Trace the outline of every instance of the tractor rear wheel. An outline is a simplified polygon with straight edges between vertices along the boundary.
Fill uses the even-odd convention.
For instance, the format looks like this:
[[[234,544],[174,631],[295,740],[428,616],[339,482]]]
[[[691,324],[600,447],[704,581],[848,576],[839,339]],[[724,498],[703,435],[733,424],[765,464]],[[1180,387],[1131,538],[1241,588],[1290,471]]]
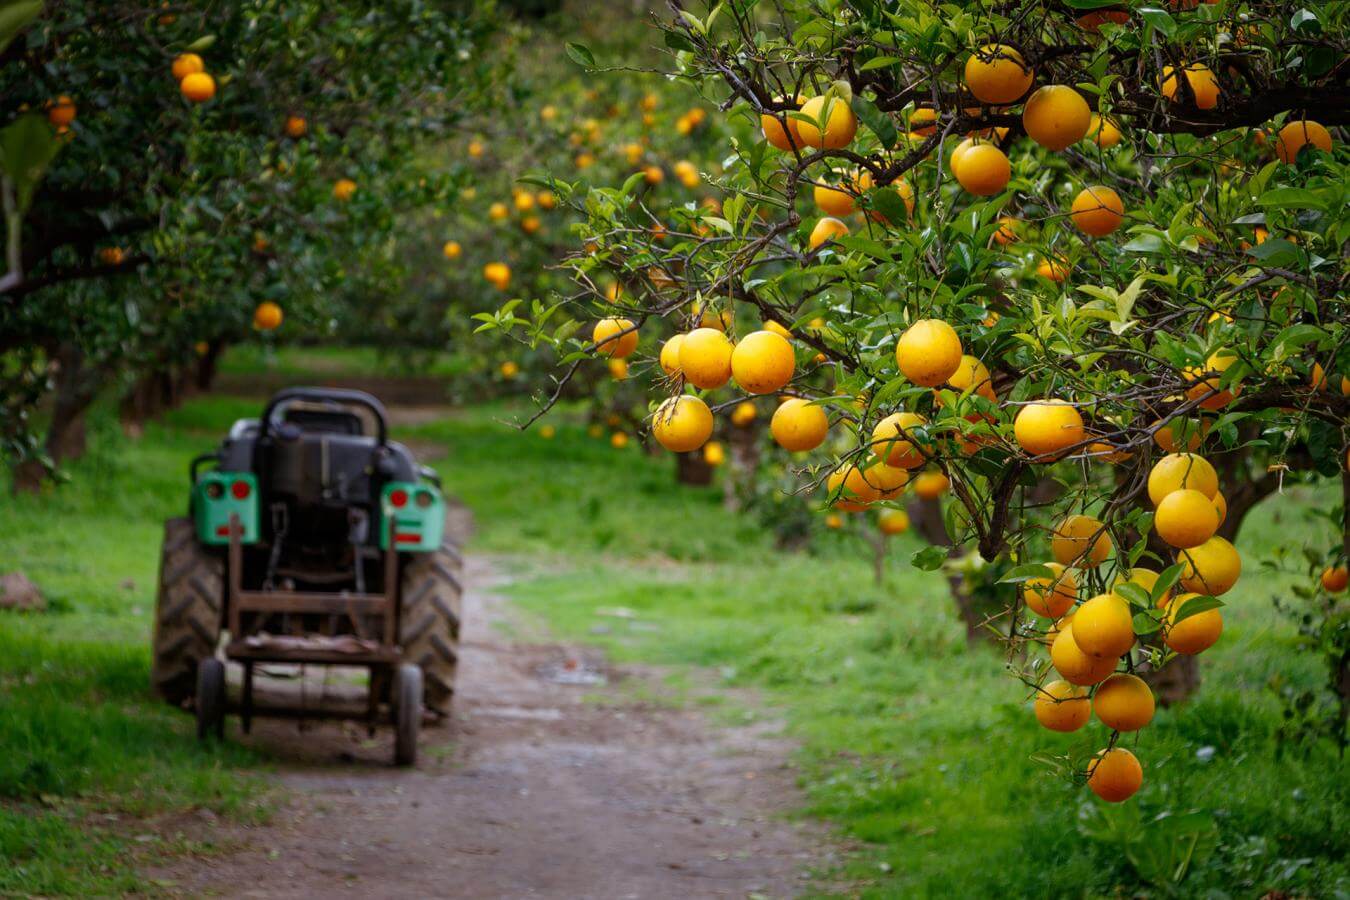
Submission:
[[[151,680],[153,689],[174,706],[186,706],[195,694],[198,663],[213,656],[220,636],[224,587],[224,560],[210,554],[198,543],[192,520],[180,517],[166,520],[162,549],[156,609]]]
[[[462,600],[462,558],[457,548],[447,538],[434,553],[414,555],[403,567],[401,582],[401,599],[399,639],[405,659],[421,667],[424,678],[424,704],[426,709],[441,718],[449,716],[458,661]]]

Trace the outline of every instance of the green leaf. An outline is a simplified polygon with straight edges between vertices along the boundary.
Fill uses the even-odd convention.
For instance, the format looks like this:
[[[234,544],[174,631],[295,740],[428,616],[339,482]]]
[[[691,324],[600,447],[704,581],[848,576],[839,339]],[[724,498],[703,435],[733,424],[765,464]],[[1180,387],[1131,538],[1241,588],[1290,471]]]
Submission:
[[[62,145],[44,117],[34,112],[19,118],[0,131],[0,167],[14,183],[18,210],[22,215],[31,204],[34,193],[48,166]]]
[[[1177,30],[1177,23],[1166,10],[1145,7],[1137,10],[1146,23],[1153,26],[1157,31],[1170,38],[1174,36]]]
[[[946,549],[938,546],[931,545],[914,552],[911,556],[910,561],[913,566],[923,571],[935,571],[940,568],[947,557]]]
[[[1055,572],[1042,562],[1037,564],[1027,564],[1015,567],[998,579],[998,583],[1018,583],[1027,581],[1035,578],[1054,579],[1056,576]]]
[[[1203,612],[1222,607],[1224,603],[1217,597],[1211,596],[1196,596],[1185,601],[1171,618],[1170,627],[1172,627],[1188,618]]]
[[[21,2],[9,2],[0,9],[0,51],[3,51],[22,29],[28,26],[34,18],[42,12],[44,4],[41,0],[21,0]]]
[[[1179,563],[1168,567],[1160,573],[1153,587],[1151,594],[1152,605],[1156,606],[1177,582],[1185,566]]]
[[[217,39],[215,35],[204,35],[193,42],[186,47],[186,51],[196,52],[200,52],[208,49],[215,44]]]
[[[1161,623],[1156,611],[1146,611],[1135,614],[1132,621],[1134,632],[1138,635],[1148,635],[1156,632],[1161,628]]]
[[[595,66],[595,59],[592,53],[585,45],[574,42],[568,42],[565,46],[566,53],[571,60],[583,68],[589,69]]]
[[[1123,582],[1115,585],[1112,591],[1119,596],[1128,601],[1131,605],[1147,609],[1152,608],[1153,604],[1149,593],[1143,586],[1132,582]]]
[[[1264,193],[1257,198],[1258,205],[1268,208],[1285,209],[1313,209],[1323,211],[1327,210],[1327,204],[1316,194],[1310,190],[1299,188],[1286,187],[1273,189]]]
[[[866,62],[859,67],[859,71],[867,71],[899,64],[904,61],[898,57],[890,56],[878,56]]]
[[[876,135],[884,147],[888,149],[895,147],[898,138],[898,132],[894,123],[890,116],[879,110],[871,101],[859,94],[854,96],[851,106],[858,116]]]

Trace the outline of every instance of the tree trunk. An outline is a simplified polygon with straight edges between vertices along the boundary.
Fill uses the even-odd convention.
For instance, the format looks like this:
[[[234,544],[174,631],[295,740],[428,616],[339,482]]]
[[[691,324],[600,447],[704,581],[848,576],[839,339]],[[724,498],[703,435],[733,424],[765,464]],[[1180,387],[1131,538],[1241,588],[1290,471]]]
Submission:
[[[745,505],[746,499],[753,491],[762,453],[762,445],[760,439],[760,430],[756,421],[744,426],[732,426],[728,440],[730,449],[728,477],[724,481],[724,506],[731,511],[738,511]]]
[[[161,364],[139,378],[123,397],[119,406],[120,418],[124,432],[130,437],[139,437],[143,432],[145,423],[159,415],[166,410],[174,408],[181,403],[187,379],[184,374],[169,365]]]
[[[15,467],[11,488],[16,493],[35,493],[39,491],[49,472],[65,460],[78,459],[87,449],[86,413],[98,392],[104,374],[100,369],[87,367],[83,349],[72,343],[63,343],[56,350],[57,371],[56,391],[43,448],[47,460],[28,460]]]
[[[196,364],[195,384],[197,391],[206,392],[211,390],[218,372],[219,360],[225,349],[225,344],[223,340],[217,339],[209,342],[206,353],[199,357]]]
[[[947,547],[949,560],[959,555],[960,549],[953,545],[946,529],[940,501],[923,499],[915,497],[908,505],[908,511],[915,530],[930,544]],[[988,638],[991,634],[983,627],[986,617],[977,607],[976,599],[959,573],[949,572],[946,576],[950,593],[966,631],[967,641],[971,643]]]
[[[686,453],[676,453],[676,481],[680,484],[696,486],[707,486],[711,484],[714,470],[705,460],[701,451],[694,451]]]

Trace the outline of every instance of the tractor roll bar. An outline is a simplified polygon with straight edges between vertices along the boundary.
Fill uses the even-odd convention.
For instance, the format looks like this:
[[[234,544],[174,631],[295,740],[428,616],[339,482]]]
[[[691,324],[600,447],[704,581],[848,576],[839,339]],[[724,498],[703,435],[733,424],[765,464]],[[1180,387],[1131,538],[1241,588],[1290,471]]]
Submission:
[[[296,387],[281,390],[272,397],[262,416],[260,439],[268,437],[272,430],[274,414],[278,407],[290,401],[301,400],[323,403],[351,404],[364,407],[373,413],[377,424],[377,442],[379,447],[385,447],[387,443],[387,413],[381,402],[369,393],[353,389],[333,388]]]

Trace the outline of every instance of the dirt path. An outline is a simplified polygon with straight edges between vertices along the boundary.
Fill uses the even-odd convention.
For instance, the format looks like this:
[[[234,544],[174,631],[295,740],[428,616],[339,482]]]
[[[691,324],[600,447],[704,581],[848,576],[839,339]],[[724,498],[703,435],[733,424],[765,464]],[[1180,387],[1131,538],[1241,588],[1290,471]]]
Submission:
[[[332,724],[298,735],[293,724],[262,722],[249,740],[284,760],[280,778],[295,797],[267,828],[212,831],[212,841],[239,842],[244,849],[229,855],[184,860],[170,869],[147,874],[176,893],[246,897],[328,897],[335,896],[494,898],[502,897],[615,898],[786,897],[804,890],[806,867],[830,864],[828,845],[819,827],[786,822],[783,814],[799,801],[786,760],[790,747],[767,727],[732,729],[712,725],[698,712],[633,699],[663,692],[658,672],[609,669],[593,649],[512,640],[499,625],[513,616],[508,604],[492,590],[503,581],[499,569],[486,559],[467,560],[466,629],[455,721],[424,733],[421,763],[414,771],[389,768],[390,746],[384,736],[367,741],[364,731]],[[564,683],[591,674],[604,675],[604,685]]]

